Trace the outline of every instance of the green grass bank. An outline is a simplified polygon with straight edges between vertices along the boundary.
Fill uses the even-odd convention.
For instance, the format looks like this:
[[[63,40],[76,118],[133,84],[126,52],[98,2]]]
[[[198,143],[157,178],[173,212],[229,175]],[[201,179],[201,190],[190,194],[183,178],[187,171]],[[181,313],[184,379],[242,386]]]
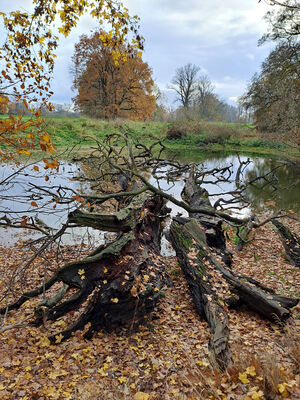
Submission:
[[[246,153],[282,156],[289,157],[300,157],[300,146],[295,144],[288,135],[284,136],[274,135],[262,135],[253,125],[236,123],[206,122],[197,122],[193,121],[169,123],[157,122],[141,122],[125,120],[119,120],[109,121],[93,119],[88,117],[44,116],[44,129],[50,134],[55,146],[59,149],[80,143],[87,148],[97,140],[101,140],[108,133],[129,131],[136,140],[146,144],[152,143],[153,138],[162,139],[167,149],[179,151],[195,151],[199,150],[222,151],[235,151]]]

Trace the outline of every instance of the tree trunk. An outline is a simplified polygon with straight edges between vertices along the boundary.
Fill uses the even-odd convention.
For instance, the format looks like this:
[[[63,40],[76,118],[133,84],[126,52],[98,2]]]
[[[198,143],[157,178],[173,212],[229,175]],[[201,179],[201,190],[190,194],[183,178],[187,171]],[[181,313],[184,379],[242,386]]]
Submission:
[[[232,257],[230,252],[226,250],[226,240],[222,226],[222,220],[216,216],[211,216],[200,213],[189,213],[189,217],[197,219],[204,230],[208,246],[212,247],[222,258],[225,263],[230,266],[232,261]],[[196,184],[194,176],[194,170],[192,168],[183,190],[181,194],[184,200],[193,208],[203,208],[210,211],[215,211],[210,202],[207,191]]]
[[[202,214],[193,214],[191,218],[174,217],[170,229],[170,240],[176,252],[180,265],[187,280],[192,297],[198,314],[207,320],[211,334],[209,347],[213,358],[221,370],[225,370],[231,361],[229,345],[229,334],[227,310],[231,307],[244,304],[261,315],[273,321],[286,321],[290,316],[289,309],[297,304],[298,300],[284,297],[279,295],[250,278],[238,276],[219,262],[216,257],[214,247],[221,251],[222,255],[226,255],[226,247],[224,242],[220,240],[211,241],[212,236],[207,235],[207,231]],[[185,200],[195,205],[203,204],[203,192],[193,181],[193,170],[184,187]],[[219,222],[214,219],[214,237],[222,238]]]
[[[214,290],[211,279],[205,259],[208,249],[205,235],[199,224],[196,220],[174,218],[170,228],[170,241],[175,249],[178,260],[189,286],[190,291],[198,314],[207,320],[212,335],[210,341],[210,348],[213,358],[220,369],[224,371],[231,361],[231,356],[229,346],[229,340],[228,317],[222,303],[219,299],[219,293]],[[219,281],[220,273],[213,278]]]
[[[161,221],[165,206],[164,200],[158,196],[153,196],[147,198],[140,207],[135,208],[138,204],[131,205],[114,216],[102,216],[98,214],[94,220],[91,214],[77,211],[70,215],[70,221],[82,225],[115,231],[123,231],[116,240],[106,246],[102,245],[86,258],[66,265],[56,272],[45,285],[31,292],[24,293],[21,298],[9,306],[8,310],[18,308],[29,298],[42,294],[43,290],[47,290],[57,282],[63,282],[62,290],[54,297],[43,300],[36,310],[36,318],[33,325],[39,325],[45,320],[55,320],[78,308],[87,300],[87,306],[76,321],[58,336],[54,335],[49,339],[54,343],[69,338],[74,331],[85,328],[88,323],[89,327],[85,334],[87,338],[95,331],[101,329],[109,329],[117,325],[128,322],[132,324],[151,311],[159,298],[161,289],[168,281],[163,259],[160,254]],[[66,293],[72,288],[78,290],[70,297],[65,299]],[[5,313],[7,308],[2,308],[0,312]]]

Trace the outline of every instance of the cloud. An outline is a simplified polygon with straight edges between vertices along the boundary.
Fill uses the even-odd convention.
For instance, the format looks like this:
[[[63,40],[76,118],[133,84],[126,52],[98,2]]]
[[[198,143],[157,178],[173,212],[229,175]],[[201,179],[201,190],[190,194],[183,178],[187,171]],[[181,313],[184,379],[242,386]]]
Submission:
[[[239,98],[240,97],[234,96],[230,96],[228,99],[230,102],[237,103]]]
[[[255,55],[251,53],[246,53],[246,57],[252,61],[255,59]]]
[[[222,97],[227,99],[241,95],[251,77],[259,68],[260,64],[268,53],[270,46],[257,48],[257,40],[266,30],[266,26],[263,16],[269,7],[263,2],[258,4],[256,0],[228,0],[224,1],[216,0],[163,0],[124,0],[124,5],[128,7],[131,15],[136,14],[141,17],[141,32],[146,39],[143,60],[147,61],[153,70],[153,77],[162,89],[166,89],[177,68],[190,62],[201,67],[201,74],[207,74],[216,85],[216,91]],[[71,90],[72,82],[72,77],[69,72],[74,45],[79,40],[79,36],[84,33],[88,34],[97,27],[97,21],[86,15],[80,19],[78,26],[67,39],[61,38],[52,86],[55,92],[53,101],[70,102],[74,94]],[[20,8],[30,11],[32,7],[32,0],[1,0],[1,11]]]

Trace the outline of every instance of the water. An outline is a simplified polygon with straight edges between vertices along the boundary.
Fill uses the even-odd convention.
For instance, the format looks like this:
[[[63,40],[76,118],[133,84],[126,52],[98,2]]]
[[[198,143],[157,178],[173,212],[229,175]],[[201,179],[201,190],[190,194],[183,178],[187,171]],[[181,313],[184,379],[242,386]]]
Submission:
[[[75,202],[56,203],[53,199],[56,195],[64,193],[70,197],[78,193],[90,194],[91,190],[88,184],[79,180],[84,175],[80,165],[64,162],[60,163],[59,171],[45,170],[43,162],[39,162],[22,168],[7,164],[0,166],[0,218],[5,215],[13,222],[18,218],[26,216],[34,221],[40,220],[55,230],[60,228],[67,219],[68,214],[76,208]],[[272,158],[254,157],[241,174],[241,184],[250,181],[254,181],[245,192],[244,197],[252,205],[240,210],[232,210],[237,215],[242,216],[249,215],[252,209],[268,211],[282,209],[300,211],[300,164],[287,162]],[[227,179],[216,183],[218,176],[209,175],[205,177],[203,185],[210,195],[210,199],[212,204],[221,197],[227,200],[233,197],[224,193],[236,190],[235,175],[241,161],[245,162],[248,158],[240,155],[240,161],[236,155],[226,155],[219,153],[205,153],[207,158],[203,159],[203,154],[187,153],[176,154],[176,160],[184,163],[194,161],[200,170],[211,170],[215,168],[223,168],[231,164],[231,175],[227,172]],[[99,243],[103,240],[105,233],[96,230],[84,228],[72,228],[63,237],[63,243],[70,244],[81,242],[83,237],[88,242],[92,237]],[[11,245],[19,240],[30,237],[36,238],[40,236],[40,233],[27,232],[25,236],[23,230],[0,227],[1,245]],[[184,186],[184,177],[179,177],[173,182],[168,182],[165,178],[159,181],[160,188],[178,199]],[[178,206],[172,205],[171,216],[179,213],[186,215],[185,211]],[[168,167],[164,167],[158,175],[162,176]],[[151,176],[150,183],[158,185],[155,179]],[[259,175],[266,177],[258,179]],[[34,166],[38,167],[38,172]],[[37,187],[42,188],[42,192]]]
[[[75,202],[57,203],[53,201],[56,195],[64,193],[71,197],[77,193],[84,193],[88,194],[90,192],[88,184],[80,182],[79,178],[84,175],[79,165],[64,162],[60,162],[59,170],[44,169],[44,162],[37,162],[25,167],[5,164],[0,166],[0,218],[5,216],[13,223],[27,216],[29,224],[32,221],[41,225],[45,224],[54,230],[58,229],[66,222],[68,214],[76,208]],[[5,246],[12,245],[20,240],[35,239],[41,236],[41,233],[26,229],[25,234],[23,229],[0,227],[1,246]],[[85,228],[71,228],[66,231],[62,238],[63,244],[80,243],[83,237],[86,242],[90,240],[91,235],[100,239],[103,237],[103,232]]]

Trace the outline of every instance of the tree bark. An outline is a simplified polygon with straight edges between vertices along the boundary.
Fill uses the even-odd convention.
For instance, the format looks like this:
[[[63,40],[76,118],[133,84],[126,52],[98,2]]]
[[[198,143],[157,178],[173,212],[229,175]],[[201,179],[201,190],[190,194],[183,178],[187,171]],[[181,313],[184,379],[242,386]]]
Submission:
[[[286,255],[290,262],[297,267],[300,267],[300,239],[297,235],[292,233],[287,227],[277,220],[272,220],[273,225],[277,228],[283,245],[286,252]]]
[[[198,314],[207,320],[211,334],[209,347],[213,358],[220,369],[224,371],[231,361],[229,342],[229,332],[227,311],[229,307],[235,307],[244,304],[262,316],[274,321],[284,322],[291,316],[289,309],[297,304],[298,300],[277,295],[274,291],[262,285],[253,279],[243,276],[236,275],[219,261],[216,256],[222,255],[225,265],[224,255],[226,255],[226,244],[221,231],[221,226],[215,218],[209,222],[213,224],[214,235],[207,235],[207,216],[200,213],[194,214],[187,218],[174,217],[171,225],[169,238],[175,250],[182,270],[187,280],[192,297]],[[194,207],[200,205],[210,207],[210,203],[205,195],[205,191],[198,187],[194,181],[192,170],[184,189],[185,200]]]
[[[147,197],[141,207],[135,208],[137,201],[134,206],[130,205],[126,212],[122,211],[114,216],[102,216],[98,214],[96,220],[92,219],[90,213],[78,212],[70,214],[70,220],[77,223],[102,229],[107,226],[108,221],[112,221],[111,230],[116,231],[119,221],[121,233],[117,239],[106,246],[102,245],[86,258],[65,265],[54,274],[45,285],[31,292],[24,293],[17,301],[9,306],[8,310],[19,308],[28,298],[36,297],[46,291],[57,282],[62,282],[63,286],[59,294],[42,302],[36,310],[36,318],[33,324],[38,326],[46,320],[56,320],[72,311],[77,309],[87,300],[86,308],[75,322],[59,335],[50,336],[51,343],[59,342],[70,337],[74,331],[83,329],[88,326],[85,336],[90,337],[94,331],[101,329],[109,329],[127,322],[131,324],[138,321],[153,309],[160,296],[161,289],[169,282],[165,264],[160,254],[161,221],[164,216],[165,201],[159,196]],[[71,289],[77,289],[71,297],[65,298],[66,293]],[[0,313],[5,313],[8,308],[2,308]]]
[[[228,317],[223,304],[219,301],[218,294],[214,289],[212,284],[211,277],[208,273],[205,258],[209,248],[206,241],[205,235],[198,222],[194,219],[191,220],[175,218],[171,224],[169,237],[172,244],[175,249],[178,260],[189,286],[190,291],[198,314],[203,317],[208,321],[211,337],[209,345],[213,359],[221,370],[225,370],[231,361],[231,355],[229,347],[229,338]]]

